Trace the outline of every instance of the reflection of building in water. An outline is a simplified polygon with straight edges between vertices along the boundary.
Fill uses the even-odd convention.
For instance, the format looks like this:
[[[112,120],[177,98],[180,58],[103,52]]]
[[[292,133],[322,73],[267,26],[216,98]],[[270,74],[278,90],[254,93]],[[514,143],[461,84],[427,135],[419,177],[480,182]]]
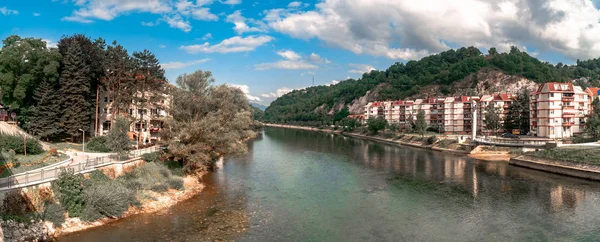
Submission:
[[[464,183],[466,164],[466,160],[462,158],[455,160],[453,160],[457,158],[453,157],[451,158],[449,157],[444,160],[444,174],[446,179],[453,180],[461,184],[465,184]]]
[[[563,187],[562,185],[558,185],[551,188],[550,197],[551,205],[553,211],[558,211],[565,208],[572,209],[576,208],[578,204],[582,203],[585,198],[585,191],[582,190]]]
[[[478,181],[476,167],[474,166],[472,166],[472,188],[473,196],[476,197],[478,196]]]

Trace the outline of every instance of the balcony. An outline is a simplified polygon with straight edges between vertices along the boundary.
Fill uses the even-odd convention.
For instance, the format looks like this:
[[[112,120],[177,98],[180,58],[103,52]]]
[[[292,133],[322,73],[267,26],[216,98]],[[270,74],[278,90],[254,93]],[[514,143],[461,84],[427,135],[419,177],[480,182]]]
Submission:
[[[563,112],[562,115],[562,117],[567,117],[574,118],[576,114],[571,112]]]
[[[160,128],[154,127],[150,127],[152,128],[149,128],[150,133],[156,133],[160,132]]]
[[[575,110],[575,106],[571,104],[566,104],[568,105],[563,104],[562,108],[563,110],[566,109],[571,110]]]
[[[562,126],[567,127],[573,126],[574,124],[574,122],[564,122],[563,121]]]
[[[570,102],[574,101],[574,97],[572,96],[563,96],[562,99],[562,101],[566,102]]]

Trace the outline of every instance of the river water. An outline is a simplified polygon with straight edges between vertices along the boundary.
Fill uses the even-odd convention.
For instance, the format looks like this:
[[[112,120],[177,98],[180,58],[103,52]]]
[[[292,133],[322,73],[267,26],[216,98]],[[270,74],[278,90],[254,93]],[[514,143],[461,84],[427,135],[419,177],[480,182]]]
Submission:
[[[136,215],[107,225],[62,237],[60,241],[200,241],[217,239],[247,241],[549,241],[600,241],[600,183],[556,175],[510,166],[505,162],[480,161],[464,157],[405,147],[400,147],[324,133],[276,128],[265,128],[262,138],[249,142],[249,155],[226,159],[221,169],[204,177],[207,188],[198,196],[157,214]]]

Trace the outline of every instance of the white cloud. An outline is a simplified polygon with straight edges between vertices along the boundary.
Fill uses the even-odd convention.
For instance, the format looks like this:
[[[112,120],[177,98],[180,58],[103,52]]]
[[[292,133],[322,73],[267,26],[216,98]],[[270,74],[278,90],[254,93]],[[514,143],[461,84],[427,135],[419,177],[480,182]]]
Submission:
[[[212,39],[212,34],[210,33],[205,34],[201,39],[204,40]]]
[[[242,34],[248,32],[266,32],[267,26],[263,22],[252,19],[247,19],[241,15],[241,11],[240,10],[236,10],[235,12],[231,14],[226,17],[226,22],[232,23],[234,24],[234,28],[233,29],[237,32],[235,33]],[[250,23],[255,26],[251,26],[247,23]]]
[[[242,1],[240,0],[225,0],[221,1],[223,4],[232,5],[236,5],[241,4]]]
[[[309,59],[311,62],[318,63],[330,64],[332,62],[327,59],[328,58],[323,58],[319,55],[315,53],[311,53],[311,56],[310,54]]]
[[[163,44],[159,45],[159,48],[165,48],[167,47]]]
[[[164,15],[163,19],[170,27],[179,29],[185,32],[187,32],[191,31],[192,27],[188,21],[184,19],[179,15],[174,15],[173,17],[165,16]]]
[[[310,72],[301,73],[301,76],[309,75],[314,76],[317,74],[314,72],[312,72],[308,71]]]
[[[341,81],[336,80],[332,80],[330,83],[326,83],[323,85],[328,86],[335,85],[339,83]]]
[[[210,12],[210,8],[205,7],[213,2],[209,0],[200,1],[196,1],[196,4],[186,0],[180,0],[175,3],[175,8],[176,12],[185,16],[190,16],[196,20],[215,21],[219,19],[218,16]]]
[[[82,23],[92,23],[93,21],[89,19],[84,18],[79,16],[68,16],[61,18],[61,21],[77,22]]]
[[[291,1],[288,5],[289,8],[297,8],[301,6],[302,6],[302,2],[296,1],[292,2]]]
[[[261,100],[260,98],[256,96],[252,96],[250,93],[249,86],[247,85],[231,84],[227,84],[228,86],[240,89],[246,96],[249,101],[258,102],[262,101]]]
[[[210,60],[209,58],[204,58],[206,59],[202,59],[185,62],[171,62],[163,63],[162,62],[161,67],[166,70],[171,69],[179,69],[199,64],[204,63]]]
[[[513,44],[517,46],[527,45],[536,49],[555,51],[573,58],[587,58],[600,56],[600,12],[590,0],[507,0],[503,1],[473,0],[450,1],[444,0],[424,0],[420,1],[408,0],[324,0],[316,5],[314,10],[293,13],[285,9],[268,10],[264,19],[275,30],[293,37],[303,39],[319,39],[328,45],[351,51],[358,54],[386,57],[392,59],[417,59],[425,55],[442,51],[450,48],[448,44],[467,46],[473,45],[480,48]]]
[[[276,53],[286,59],[291,60],[297,60],[301,58],[301,56],[295,52],[291,50],[281,50]]]
[[[141,24],[143,26],[151,27],[156,25],[158,25],[153,22],[146,22],[142,21]]]
[[[51,40],[46,39],[42,39],[42,41],[46,42],[47,49],[48,48],[55,48],[57,47],[57,43]]]
[[[269,63],[263,63],[255,65],[255,70],[281,69],[295,70],[310,69],[318,69],[319,67],[315,65],[303,61],[291,60],[280,60],[280,61]]]
[[[0,14],[7,16],[8,15],[17,15],[20,13],[16,10],[9,9],[5,7],[1,7],[0,10]]]
[[[374,70],[376,70],[373,66],[361,64],[349,64],[349,66],[354,68],[347,72],[352,73],[360,74],[367,73],[368,73]]]
[[[189,53],[225,53],[244,52],[253,51],[258,47],[267,43],[273,40],[273,38],[269,36],[252,36],[244,37],[236,36],[231,38],[224,40],[218,44],[211,45],[207,42],[201,45],[196,45],[180,46],[180,50],[181,49]]]
[[[261,94],[261,97],[266,98],[277,98],[282,96],[294,90],[290,88],[284,87],[278,89],[274,92],[269,93]]]
[[[42,16],[41,15],[41,14],[36,12],[32,13],[32,15],[36,17]]]

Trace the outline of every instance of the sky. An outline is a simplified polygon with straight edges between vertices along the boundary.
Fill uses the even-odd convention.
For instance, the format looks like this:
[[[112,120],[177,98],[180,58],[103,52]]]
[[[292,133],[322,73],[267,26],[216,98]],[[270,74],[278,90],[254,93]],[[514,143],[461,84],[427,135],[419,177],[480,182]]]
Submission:
[[[314,85],[330,85],[349,78],[360,78],[365,71],[386,69],[395,62],[406,62],[453,48],[473,45],[486,53],[491,46],[505,52],[513,45],[546,62],[572,64],[578,59],[600,58],[600,0],[330,0],[294,1],[270,0],[0,0],[0,39],[15,35],[45,39],[51,47],[64,35],[79,33],[95,38],[101,37],[109,43],[116,40],[131,52],[147,49],[156,54],[166,72],[167,79],[172,82],[181,74],[198,70],[211,71],[219,84],[227,84],[241,88],[251,101],[267,105],[278,97],[294,89],[300,89]]]

